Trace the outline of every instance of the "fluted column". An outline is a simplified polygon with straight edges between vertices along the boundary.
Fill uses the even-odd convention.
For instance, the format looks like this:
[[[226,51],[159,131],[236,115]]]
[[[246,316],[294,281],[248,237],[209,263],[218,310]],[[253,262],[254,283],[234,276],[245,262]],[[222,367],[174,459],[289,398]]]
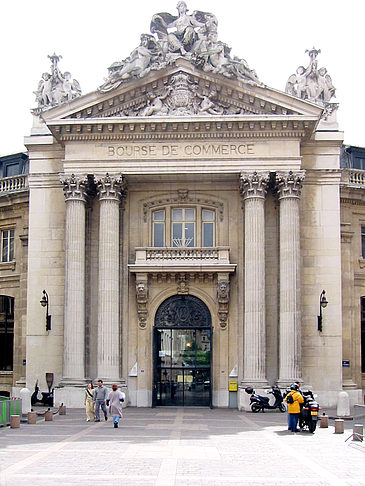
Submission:
[[[244,381],[258,385],[266,385],[266,341],[265,318],[265,226],[264,209],[265,197],[269,180],[269,173],[242,173],[240,183],[241,193],[244,204],[244,250],[245,272],[244,297]]]
[[[64,346],[63,369],[63,382],[73,384],[82,383],[85,379],[85,223],[86,213],[85,209],[87,176],[73,174],[69,177],[61,178],[64,188],[66,204],[66,233],[65,237],[66,251],[64,317]]]
[[[304,171],[277,173],[277,180],[280,208],[280,310],[279,355],[279,383],[285,385],[296,379],[301,379],[301,302],[300,255],[300,237],[299,202],[304,175]]]
[[[119,305],[120,299],[119,276],[120,269],[119,248],[119,219],[120,203],[125,194],[125,183],[122,176],[116,177],[107,175],[96,180],[99,192],[100,207],[99,240],[99,262],[98,285],[98,338],[97,369],[98,377],[107,381],[115,381],[119,379],[120,356],[119,333]]]

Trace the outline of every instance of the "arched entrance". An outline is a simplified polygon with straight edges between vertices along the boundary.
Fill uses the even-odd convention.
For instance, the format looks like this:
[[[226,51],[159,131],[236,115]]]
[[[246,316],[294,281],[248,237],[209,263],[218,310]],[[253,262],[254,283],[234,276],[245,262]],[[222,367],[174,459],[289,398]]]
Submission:
[[[155,320],[153,345],[154,369],[153,406],[212,406],[211,376],[212,344],[212,335],[211,316],[208,308],[199,298],[189,295],[175,295],[164,301],[159,307],[156,313]]]

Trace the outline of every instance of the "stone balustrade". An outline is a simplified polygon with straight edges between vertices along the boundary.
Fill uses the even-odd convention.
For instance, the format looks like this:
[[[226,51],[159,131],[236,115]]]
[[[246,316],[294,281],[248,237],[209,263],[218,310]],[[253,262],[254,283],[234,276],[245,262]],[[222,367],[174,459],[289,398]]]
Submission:
[[[13,176],[0,179],[0,195],[5,193],[21,191],[28,190],[28,176],[27,174],[23,174],[21,175]]]
[[[365,170],[355,169],[347,169],[343,170],[342,178],[342,182],[349,185],[354,186],[361,188],[365,188]]]
[[[229,247],[147,247],[145,248],[136,248],[136,263],[164,261],[200,260],[229,263]]]

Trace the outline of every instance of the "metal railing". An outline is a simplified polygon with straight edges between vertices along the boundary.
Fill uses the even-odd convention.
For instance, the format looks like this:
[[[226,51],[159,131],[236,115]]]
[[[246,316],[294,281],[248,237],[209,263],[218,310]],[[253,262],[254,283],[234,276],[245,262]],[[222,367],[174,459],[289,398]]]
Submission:
[[[5,193],[23,191],[28,189],[28,175],[26,174],[22,174],[24,175],[19,175],[11,177],[8,177],[0,179],[0,195]]]

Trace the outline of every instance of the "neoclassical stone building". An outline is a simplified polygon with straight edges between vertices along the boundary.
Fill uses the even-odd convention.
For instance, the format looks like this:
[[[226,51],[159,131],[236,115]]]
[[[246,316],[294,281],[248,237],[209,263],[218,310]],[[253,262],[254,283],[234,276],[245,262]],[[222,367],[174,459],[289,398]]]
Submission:
[[[309,66],[289,78],[286,93],[266,87],[244,60],[230,57],[230,49],[217,39],[217,18],[205,12],[187,13],[185,2],[178,2],[178,16],[163,13],[153,16],[150,34],[141,35],[141,43],[126,60],[112,64],[106,82],[94,92],[81,96],[78,83],[59,71],[57,55],[51,56],[52,71],[40,82],[31,136],[25,138],[30,160],[29,183],[29,229],[26,373],[27,386],[32,389],[37,378],[45,390],[45,372],[55,373],[56,399],[72,406],[81,406],[85,381],[98,378],[124,385],[130,406],[193,405],[246,408],[248,397],[243,390],[249,383],[259,390],[277,382],[284,387],[297,378],[314,388],[322,405],[335,405],[338,392],[346,385],[353,401],[361,401],[362,387],[359,355],[350,332],[343,332],[343,316],[356,311],[348,299],[342,308],[341,245],[341,190],[340,151],[343,138],[335,120],[335,105],[329,102],[335,90],[325,69],[316,67],[318,51],[311,49]],[[43,289],[47,291],[51,330],[46,330],[45,310],[39,305]],[[344,329],[356,328],[357,317],[354,313]],[[322,289],[329,305],[319,311]],[[343,376],[343,359],[352,361]],[[316,316],[322,315],[321,331]],[[343,229],[342,238],[352,238]]]

